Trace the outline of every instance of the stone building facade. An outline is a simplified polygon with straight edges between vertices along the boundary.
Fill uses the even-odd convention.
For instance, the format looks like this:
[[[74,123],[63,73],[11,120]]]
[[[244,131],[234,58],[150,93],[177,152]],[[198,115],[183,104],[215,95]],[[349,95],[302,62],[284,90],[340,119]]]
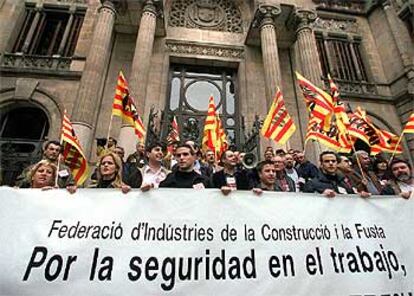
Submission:
[[[298,71],[317,85],[324,86],[329,72],[340,86],[342,99],[353,108],[359,105],[365,108],[378,126],[399,134],[414,106],[414,0],[382,0],[374,1],[352,0],[299,0],[293,1],[255,0],[0,0],[0,140],[2,155],[2,168],[9,167],[11,175],[26,162],[35,158],[44,139],[57,139],[64,109],[69,113],[84,148],[93,161],[96,138],[107,138],[111,109],[118,72],[122,70],[129,82],[130,90],[145,123],[156,127],[161,136],[165,136],[171,116],[176,114],[183,138],[200,139],[209,96],[213,95],[233,144],[240,148],[248,144],[248,131],[264,117],[277,87],[282,88],[287,107],[297,126],[297,131],[288,143],[289,147],[303,148],[307,119],[305,103],[295,82],[294,71]],[[119,118],[113,118],[111,133],[128,152],[133,151],[136,140],[131,127],[123,125]],[[406,157],[414,157],[414,140],[412,136],[406,136],[403,142]],[[262,146],[271,144],[261,139]]]

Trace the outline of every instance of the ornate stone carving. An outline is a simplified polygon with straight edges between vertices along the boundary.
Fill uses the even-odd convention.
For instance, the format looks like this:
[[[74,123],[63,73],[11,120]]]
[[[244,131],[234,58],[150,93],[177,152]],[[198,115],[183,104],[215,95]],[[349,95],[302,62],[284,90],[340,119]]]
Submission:
[[[354,33],[358,33],[359,29],[357,23],[355,19],[341,19],[343,20],[335,19],[331,19],[317,18],[313,25],[314,29],[318,29],[322,30],[338,32]]]
[[[244,56],[244,49],[241,47],[226,47],[214,45],[190,44],[169,41],[165,44],[169,52],[181,54],[202,55],[207,56],[211,56],[223,58],[242,59]]]
[[[234,5],[233,1],[229,0],[174,0],[171,8],[169,20],[169,25],[173,27],[182,27],[231,32],[236,33],[243,33],[241,14],[238,8]]]
[[[261,28],[263,26],[269,24],[273,24],[274,26],[275,19],[280,15],[281,11],[281,10],[280,6],[272,5],[260,5],[258,9],[256,11],[253,23],[253,27],[257,28]]]
[[[293,14],[293,21],[297,31],[299,32],[301,30],[307,28],[311,28],[311,25],[318,17],[315,11],[306,9],[296,9]]]

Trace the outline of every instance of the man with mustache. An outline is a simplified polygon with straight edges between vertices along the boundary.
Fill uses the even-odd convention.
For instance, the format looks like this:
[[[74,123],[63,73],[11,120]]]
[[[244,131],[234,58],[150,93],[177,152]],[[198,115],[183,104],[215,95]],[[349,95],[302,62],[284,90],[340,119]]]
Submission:
[[[407,161],[400,159],[394,159],[389,166],[392,174],[391,178],[386,186],[382,192],[382,194],[391,195],[398,195],[406,199],[410,198],[413,194],[414,190],[414,179],[411,166]]]

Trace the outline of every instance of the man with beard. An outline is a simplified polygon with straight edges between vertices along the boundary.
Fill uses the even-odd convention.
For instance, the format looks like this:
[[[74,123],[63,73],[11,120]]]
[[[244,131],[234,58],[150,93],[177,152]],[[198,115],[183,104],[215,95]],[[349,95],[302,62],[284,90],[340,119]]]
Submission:
[[[284,158],[285,170],[286,175],[292,179],[294,181],[297,192],[299,189],[299,176],[294,166],[294,159],[292,154],[288,153],[289,154],[286,154]]]
[[[147,191],[152,188],[158,188],[160,183],[165,179],[169,172],[169,170],[162,166],[162,162],[164,155],[163,148],[160,143],[155,143],[147,147],[146,151],[148,160],[148,164],[143,167],[141,171],[143,179],[141,190],[143,191]]]
[[[391,178],[381,194],[394,195],[398,195],[404,198],[408,199],[413,195],[414,189],[414,179],[412,170],[411,166],[407,161],[400,159],[394,159],[390,165],[390,169],[392,174]]]
[[[224,195],[228,195],[231,191],[236,190],[249,190],[249,183],[246,170],[236,170],[238,160],[234,152],[230,150],[226,150],[221,156],[220,162],[223,167],[223,169],[213,174],[211,179],[213,188],[220,188]]]

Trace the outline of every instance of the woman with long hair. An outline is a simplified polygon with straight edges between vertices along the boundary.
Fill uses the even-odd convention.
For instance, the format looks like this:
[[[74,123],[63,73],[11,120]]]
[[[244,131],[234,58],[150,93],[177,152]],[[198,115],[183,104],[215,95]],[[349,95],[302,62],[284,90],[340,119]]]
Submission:
[[[124,194],[130,191],[131,187],[127,185],[122,182],[122,161],[117,154],[111,151],[106,151],[108,152],[102,154],[98,163],[97,170],[97,180],[96,184],[92,184],[89,188],[120,188]]]

